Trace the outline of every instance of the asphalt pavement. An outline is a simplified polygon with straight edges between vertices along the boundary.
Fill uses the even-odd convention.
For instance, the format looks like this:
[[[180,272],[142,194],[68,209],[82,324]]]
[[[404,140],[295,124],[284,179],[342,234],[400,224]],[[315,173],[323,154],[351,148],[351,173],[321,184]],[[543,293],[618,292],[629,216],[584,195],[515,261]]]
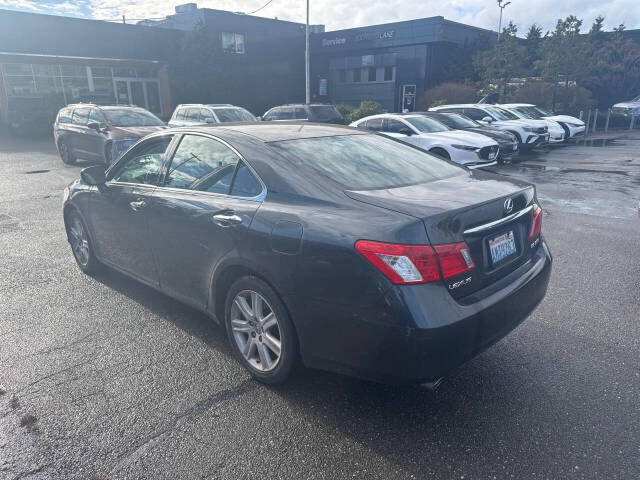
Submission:
[[[61,213],[61,189],[79,175],[80,166],[63,166],[50,139],[0,138],[0,479],[379,479],[640,479],[640,221],[637,210],[640,197],[640,134],[627,133],[599,142],[550,148],[493,170],[537,183],[544,210],[543,230],[554,255],[554,270],[546,299],[520,327],[484,353],[452,373],[435,392],[421,387],[385,386],[303,368],[287,385],[276,388],[256,384],[234,359],[223,331],[200,313],[115,272],[108,270],[93,278],[80,273],[66,242]]]

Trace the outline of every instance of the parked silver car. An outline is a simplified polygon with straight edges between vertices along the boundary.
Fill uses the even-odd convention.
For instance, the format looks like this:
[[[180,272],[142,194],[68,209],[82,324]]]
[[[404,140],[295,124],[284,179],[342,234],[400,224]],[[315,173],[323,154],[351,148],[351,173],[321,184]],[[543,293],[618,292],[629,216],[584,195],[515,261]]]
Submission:
[[[182,104],[177,106],[168,124],[170,127],[187,126],[196,126],[209,124],[235,122],[254,122],[259,120],[254,115],[244,108],[228,104]]]

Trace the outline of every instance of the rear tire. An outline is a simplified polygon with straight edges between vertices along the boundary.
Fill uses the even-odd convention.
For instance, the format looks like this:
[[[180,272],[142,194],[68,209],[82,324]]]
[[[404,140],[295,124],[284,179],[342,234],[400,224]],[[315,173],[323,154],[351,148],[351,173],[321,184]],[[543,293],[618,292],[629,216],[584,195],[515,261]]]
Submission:
[[[60,140],[58,144],[58,148],[61,159],[64,164],[71,165],[75,163],[75,158],[72,156],[70,148],[64,140]]]
[[[227,294],[225,305],[225,325],[232,348],[239,360],[255,379],[266,384],[281,384],[287,380],[298,361],[298,345],[297,334],[284,305],[277,294],[265,281],[253,276],[247,276],[239,279],[232,284]]]
[[[71,246],[74,257],[79,268],[86,274],[92,274],[99,270],[101,265],[95,256],[86,225],[78,213],[72,212],[68,214],[66,224],[69,242]]]

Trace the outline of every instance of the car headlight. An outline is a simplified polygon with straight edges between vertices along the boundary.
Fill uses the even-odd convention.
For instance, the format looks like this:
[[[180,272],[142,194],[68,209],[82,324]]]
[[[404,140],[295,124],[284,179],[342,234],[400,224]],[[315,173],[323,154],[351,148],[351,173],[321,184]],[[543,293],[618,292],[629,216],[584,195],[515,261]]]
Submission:
[[[566,125],[575,128],[584,126],[584,124],[571,123],[565,122]]]
[[[528,132],[533,132],[534,130],[534,128],[532,127],[528,127],[526,126],[521,128],[523,128],[523,131]]]
[[[478,150],[478,147],[471,146],[458,144],[452,144],[451,146],[455,148],[470,151],[474,151]]]

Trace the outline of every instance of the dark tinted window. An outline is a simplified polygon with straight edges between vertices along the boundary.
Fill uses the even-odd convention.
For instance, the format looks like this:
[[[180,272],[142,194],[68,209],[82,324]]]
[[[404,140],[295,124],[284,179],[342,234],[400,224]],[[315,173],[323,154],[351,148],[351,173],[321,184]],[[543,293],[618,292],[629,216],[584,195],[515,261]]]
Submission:
[[[373,131],[382,131],[383,129],[383,123],[384,119],[382,118],[379,118],[375,119],[371,119],[366,121],[366,128]]]
[[[371,82],[375,82],[376,80],[376,68],[374,67],[369,67],[368,70],[368,81]]]
[[[188,108],[186,111],[185,116],[185,120],[191,121],[194,122],[199,122],[200,114],[200,109],[198,108]]]
[[[301,107],[296,107],[295,110],[295,114],[294,112],[295,119],[307,119],[307,113],[305,109]]]
[[[72,119],[71,120],[72,114],[72,109],[67,108],[60,110],[58,117],[58,123],[71,123]]]
[[[186,135],[180,142],[169,168],[165,185],[169,187],[228,194],[235,169],[239,159],[233,151],[221,142],[207,137],[195,135]]]
[[[73,112],[73,119],[72,117],[73,124],[80,125],[86,125],[88,122],[88,118],[90,109],[82,107],[80,108],[75,108]]]
[[[280,109],[280,114],[279,119],[282,120],[290,120],[294,118],[294,111],[292,107],[286,107]]]
[[[160,119],[148,111],[141,109],[135,109],[131,108],[127,109],[103,109],[103,112],[108,122],[113,126],[125,127],[136,126],[159,126],[164,124]]]
[[[261,192],[262,188],[260,184],[245,164],[241,162],[238,166],[231,191],[231,194],[235,196],[248,197],[255,197]]]
[[[354,70],[353,71],[353,82],[355,83],[359,83],[361,80],[361,69],[356,69]]]
[[[220,122],[253,122],[257,120],[251,113],[246,110],[242,108],[216,108],[215,112]]]
[[[104,117],[103,117],[97,109],[91,109],[89,114],[89,118],[88,121],[91,122],[95,122],[101,125],[105,123]]]
[[[280,109],[276,108],[274,108],[266,113],[263,118],[263,119],[268,121],[271,120],[279,120],[280,118]]]
[[[308,107],[310,114],[312,120],[320,122],[342,119],[342,116],[338,110],[332,105],[313,105]]]
[[[401,133],[407,130],[410,130],[410,128],[401,122],[397,120],[392,119],[388,119],[387,122],[387,126],[385,127],[385,131],[395,133]]]
[[[168,135],[147,140],[138,145],[125,156],[118,164],[114,173],[109,176],[111,180],[122,182],[155,185],[158,183],[161,168],[165,158],[166,151],[171,141],[172,136]]]
[[[484,117],[491,116],[487,114],[487,113],[480,109],[472,108],[465,108],[464,110],[464,114],[470,118],[477,121],[482,120]]]
[[[393,68],[395,67],[389,66],[388,66],[384,68],[384,80],[387,81],[392,81],[393,79]]]
[[[215,118],[214,118],[212,113],[208,110],[204,108],[200,110],[200,119],[199,121],[203,123],[211,123],[215,122]]]
[[[445,114],[434,113],[432,117],[433,118],[451,128],[456,129],[463,129],[480,127],[482,125],[465,116],[460,114],[449,113]]]
[[[375,189],[390,188],[433,181],[459,174],[465,174],[465,169],[439,159],[423,151],[397,141],[377,135],[361,134],[314,138],[276,142],[269,144],[278,150],[296,166],[309,166],[321,174],[339,183],[349,189]]]

